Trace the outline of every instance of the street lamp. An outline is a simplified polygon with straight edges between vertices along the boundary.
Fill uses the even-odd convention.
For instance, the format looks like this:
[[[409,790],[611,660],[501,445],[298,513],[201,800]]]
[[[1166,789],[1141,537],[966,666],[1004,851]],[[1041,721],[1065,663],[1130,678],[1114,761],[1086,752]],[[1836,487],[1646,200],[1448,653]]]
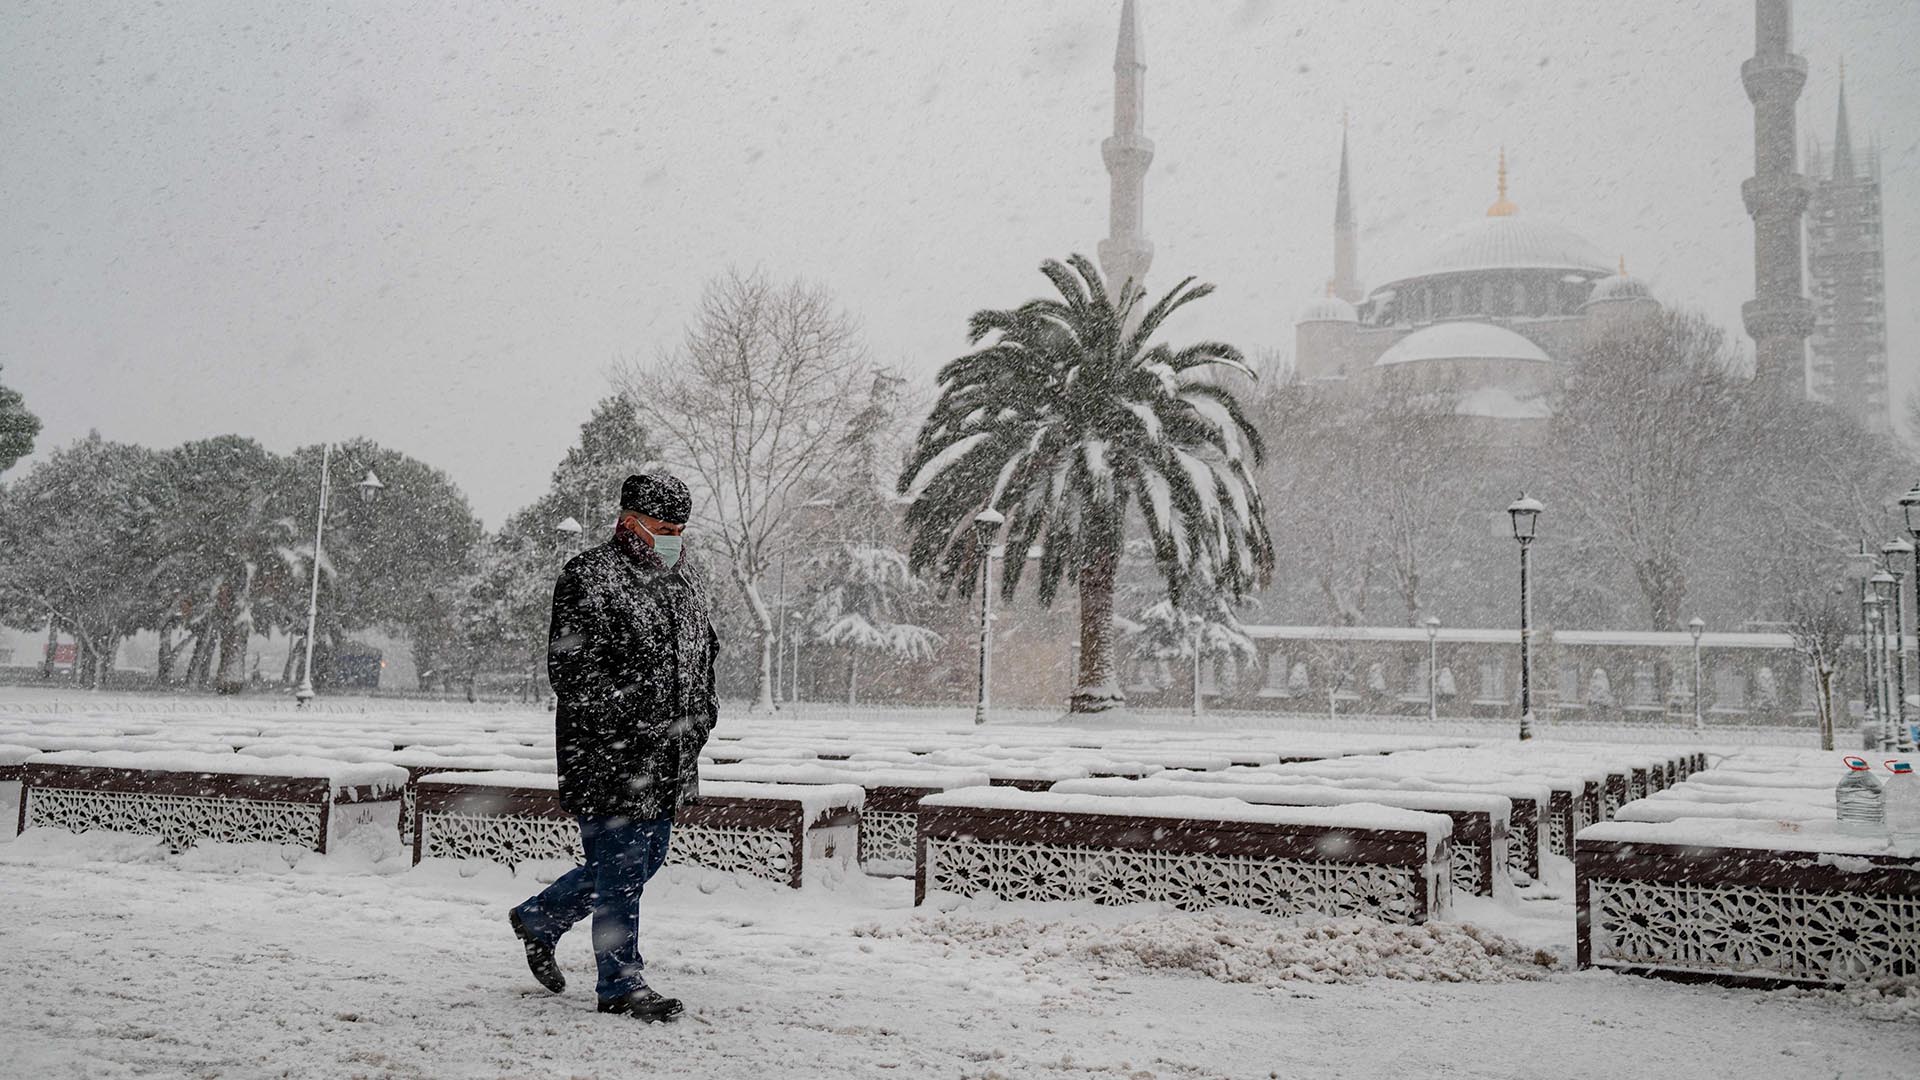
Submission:
[[[1885,749],[1885,712],[1882,688],[1883,682],[1880,667],[1884,658],[1878,646],[1878,615],[1883,602],[1870,586],[1863,582],[1862,593],[1863,623],[1863,641],[1866,673],[1868,717],[1875,729],[1874,742],[1880,749]]]
[[[1520,546],[1521,654],[1521,690],[1519,739],[1526,742],[1532,738],[1532,699],[1531,695],[1532,653],[1529,578],[1529,548],[1535,537],[1538,516],[1545,510],[1542,503],[1523,494],[1506,509],[1511,518],[1513,533]]]
[[[305,659],[302,681],[295,694],[297,707],[305,707],[315,695],[312,677],[314,642],[316,632],[318,591],[322,558],[322,542],[328,506],[331,457],[331,443],[323,446],[319,508],[317,513],[312,573],[305,645]],[[356,485],[363,503],[370,504],[376,502],[386,487],[370,467],[364,478]]]
[[[975,717],[976,726],[985,724],[990,701],[991,647],[991,596],[992,540],[995,533],[1005,522],[1004,515],[990,507],[975,515],[973,524],[980,569],[982,597],[979,643],[979,678]]]
[[[1896,725],[1893,741],[1896,749],[1911,750],[1909,714],[1906,685],[1907,626],[1904,583],[1907,563],[1915,554],[1915,546],[1906,540],[1897,538],[1884,544],[1881,549],[1885,569],[1895,581],[1888,595],[1892,606],[1892,625],[1889,633],[1892,650],[1891,665],[1894,683],[1894,707],[1891,711]],[[1916,608],[1916,618],[1920,618],[1920,608]]]
[[[555,530],[566,538],[564,542],[571,543],[577,541],[584,530],[580,522],[572,516],[567,516],[555,525]]]
[[[1701,640],[1705,627],[1704,621],[1695,616],[1688,624],[1688,630],[1691,636],[1693,645],[1693,721],[1695,734],[1704,733],[1704,722],[1702,706],[1702,675]]]
[[[1430,724],[1437,724],[1437,636],[1442,623],[1437,617],[1431,616],[1426,619],[1424,624],[1429,641],[1428,698]]]
[[[1898,741],[1895,731],[1898,709],[1895,699],[1895,674],[1889,666],[1891,640],[1899,621],[1899,601],[1898,580],[1883,568],[1875,572],[1868,580],[1868,586],[1878,602],[1878,635],[1875,645],[1880,664],[1878,689],[1881,697],[1881,749],[1891,752],[1895,749]]]

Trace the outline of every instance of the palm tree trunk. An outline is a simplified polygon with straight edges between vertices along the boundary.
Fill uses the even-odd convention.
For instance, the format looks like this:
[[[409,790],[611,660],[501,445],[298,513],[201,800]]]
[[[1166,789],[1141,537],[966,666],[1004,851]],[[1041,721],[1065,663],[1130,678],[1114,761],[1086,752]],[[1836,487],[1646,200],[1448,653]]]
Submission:
[[[1090,522],[1085,541],[1088,546],[1078,574],[1081,642],[1081,666],[1078,685],[1070,701],[1071,713],[1101,712],[1124,704],[1125,699],[1116,676],[1114,650],[1113,596],[1118,569],[1122,538],[1118,521]]]

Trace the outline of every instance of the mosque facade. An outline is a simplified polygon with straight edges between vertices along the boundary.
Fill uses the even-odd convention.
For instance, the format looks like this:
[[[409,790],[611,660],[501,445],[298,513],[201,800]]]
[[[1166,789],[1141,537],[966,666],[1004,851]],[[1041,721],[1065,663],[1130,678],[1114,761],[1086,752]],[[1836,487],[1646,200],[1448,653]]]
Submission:
[[[1609,257],[1582,236],[1544,217],[1523,213],[1511,198],[1504,150],[1499,161],[1496,198],[1484,216],[1461,225],[1431,249],[1370,289],[1361,287],[1347,140],[1343,133],[1334,224],[1334,272],[1324,296],[1308,303],[1295,318],[1295,376],[1309,384],[1362,398],[1380,395],[1390,379],[1415,388],[1447,389],[1460,415],[1532,429],[1550,417],[1550,401],[1583,344],[1614,326],[1661,310],[1646,283],[1627,273],[1624,259]]]

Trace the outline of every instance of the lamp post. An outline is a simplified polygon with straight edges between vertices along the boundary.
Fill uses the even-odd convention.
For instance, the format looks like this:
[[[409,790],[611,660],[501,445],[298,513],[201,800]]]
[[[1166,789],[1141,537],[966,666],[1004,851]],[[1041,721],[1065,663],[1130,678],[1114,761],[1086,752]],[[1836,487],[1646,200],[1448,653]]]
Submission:
[[[1898,676],[1893,666],[1898,656],[1892,652],[1893,638],[1900,624],[1898,579],[1883,568],[1869,577],[1868,584],[1877,599],[1878,633],[1875,645],[1879,661],[1879,691],[1881,699],[1881,749],[1891,752],[1896,748],[1898,741],[1896,730],[1900,709],[1896,696],[1903,696],[1904,676]]]
[[[1885,749],[1885,716],[1880,667],[1883,656],[1878,655],[1879,611],[1883,603],[1870,585],[1863,583],[1863,639],[1867,685],[1867,717],[1875,730],[1870,742],[1877,748]]]
[[[1429,642],[1428,693],[1429,715],[1430,724],[1437,724],[1437,637],[1442,622],[1436,617],[1431,616],[1426,619],[1424,624]]]
[[[1893,749],[1910,749],[1910,711],[1907,699],[1906,662],[1907,621],[1905,600],[1906,592],[1905,584],[1907,564],[1914,554],[1914,545],[1904,539],[1896,538],[1882,545],[1883,569],[1894,579],[1888,594],[1891,605],[1891,624],[1887,633],[1891,650],[1890,663],[1894,694],[1893,707],[1890,711],[1894,724]],[[1920,609],[1916,609],[1916,618],[1920,618]]]
[[[979,678],[975,717],[975,725],[985,724],[990,702],[991,650],[991,575],[993,551],[992,541],[994,533],[1005,523],[1004,515],[990,507],[978,513],[974,519],[974,530],[980,568],[982,597],[979,643]]]
[[[1916,676],[1920,678],[1920,482],[1898,499],[1913,549],[1913,570],[1909,577],[1913,584],[1916,639],[1914,658]],[[1901,752],[1913,753],[1915,740],[1912,725],[1903,725],[1900,742]]]
[[[1704,723],[1702,701],[1702,671],[1701,640],[1705,627],[1704,621],[1695,616],[1688,624],[1688,631],[1692,639],[1693,665],[1693,727],[1696,734],[1704,732]]]
[[[1532,655],[1529,566],[1529,548],[1535,537],[1538,516],[1545,510],[1542,503],[1523,494],[1506,509],[1511,519],[1513,534],[1520,545],[1521,671],[1521,690],[1519,739],[1526,742],[1532,738],[1532,697],[1531,693]]]
[[[322,558],[322,543],[328,506],[331,457],[331,443],[323,446],[319,508],[317,513],[309,605],[307,620],[303,677],[295,695],[297,707],[305,707],[315,695],[312,677],[314,642],[316,632],[318,591]],[[365,477],[356,485],[364,502],[370,504],[377,500],[385,486],[370,467]]]

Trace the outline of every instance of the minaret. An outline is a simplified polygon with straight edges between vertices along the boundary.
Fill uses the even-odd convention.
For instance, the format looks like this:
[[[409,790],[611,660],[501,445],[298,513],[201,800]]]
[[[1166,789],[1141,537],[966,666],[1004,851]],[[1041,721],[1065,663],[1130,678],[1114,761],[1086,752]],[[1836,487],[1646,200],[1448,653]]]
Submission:
[[[1756,54],[1742,65],[1742,80],[1755,111],[1755,174],[1742,184],[1742,193],[1755,230],[1755,298],[1743,307],[1745,327],[1756,344],[1756,380],[1787,393],[1804,394],[1806,381],[1806,339],[1813,326],[1813,309],[1802,288],[1802,219],[1809,197],[1809,184],[1796,170],[1796,103],[1807,78],[1806,60],[1792,52],[1792,0],[1756,0]]]
[[[1347,119],[1343,112],[1342,133],[1334,227],[1334,276],[1330,284],[1331,295],[1357,305],[1364,296],[1357,275],[1357,228],[1353,212],[1350,186]]]
[[[1102,155],[1111,178],[1110,236],[1099,244],[1098,257],[1109,288],[1116,296],[1126,280],[1141,284],[1152,262],[1153,248],[1143,231],[1144,178],[1154,155],[1152,142],[1144,137],[1145,63],[1134,0],[1123,0],[1115,64],[1114,134],[1102,143]]]
[[[1884,435],[1891,431],[1892,413],[1889,393],[1885,328],[1884,245],[1881,187],[1871,150],[1864,175],[1854,164],[1843,65],[1830,170],[1814,176],[1806,234],[1809,286],[1814,322],[1809,344],[1808,395],[1831,403],[1869,431]]]
[[[1851,148],[1851,137],[1847,109],[1844,60],[1840,65],[1840,82],[1838,94],[1838,107],[1831,176],[1833,181],[1849,181],[1855,178],[1855,173]]]

